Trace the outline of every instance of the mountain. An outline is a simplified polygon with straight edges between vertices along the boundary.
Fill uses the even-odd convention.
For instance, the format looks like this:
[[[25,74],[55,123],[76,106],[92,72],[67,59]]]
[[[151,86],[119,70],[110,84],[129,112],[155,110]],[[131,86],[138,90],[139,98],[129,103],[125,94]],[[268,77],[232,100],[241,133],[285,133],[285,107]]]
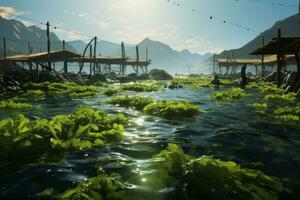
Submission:
[[[120,48],[120,44],[118,44],[107,41],[101,40],[103,41],[98,42],[97,45],[97,52],[100,53],[105,56],[109,56],[113,54],[115,52]],[[77,52],[79,53],[83,53],[83,52],[86,47],[87,43],[83,42],[85,41],[78,40],[76,41],[70,41],[67,43],[74,47]]]
[[[34,52],[46,51],[47,47],[46,43],[47,39],[46,35],[46,31],[36,26],[31,26],[27,27],[22,23],[16,20],[12,19],[7,19],[0,17],[0,37],[6,37],[7,55],[19,54],[23,54],[28,53],[28,42],[30,42]],[[50,35],[51,46],[51,50],[55,50],[62,49],[62,42],[55,34],[51,32]],[[70,45],[66,43],[66,49],[74,51],[75,49]],[[3,55],[3,44],[1,39],[0,46],[0,54]]]
[[[233,52],[234,56],[238,58],[246,58],[253,57],[249,55],[250,52],[261,46],[262,46],[262,39],[264,35],[265,40],[265,44],[272,40],[272,38],[277,37],[277,31],[280,27],[282,32],[282,37],[299,35],[300,31],[299,24],[299,16],[298,14],[289,17],[283,20],[276,22],[272,27],[268,29],[240,48],[236,49],[228,50],[221,53],[218,57],[219,58],[226,58],[227,56],[231,56],[231,52]]]
[[[150,67],[151,69],[158,68],[163,69],[171,73],[189,73],[189,66],[200,63],[206,59],[210,55],[204,55],[204,56],[197,54],[192,54],[189,50],[184,50],[180,52],[171,48],[170,46],[159,41],[155,41],[148,38],[145,38],[144,40],[137,44],[139,47],[139,53],[140,59],[146,59],[146,47],[148,47],[148,58],[152,60]],[[132,59],[136,59],[136,46],[125,46],[126,56],[128,56]],[[121,48],[120,48],[112,55],[121,55]]]

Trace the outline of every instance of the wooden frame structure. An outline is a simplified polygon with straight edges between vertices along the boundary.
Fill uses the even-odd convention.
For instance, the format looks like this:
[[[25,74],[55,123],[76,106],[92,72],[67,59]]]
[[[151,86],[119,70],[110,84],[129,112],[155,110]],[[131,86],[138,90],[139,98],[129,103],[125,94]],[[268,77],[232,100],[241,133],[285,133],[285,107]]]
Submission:
[[[278,33],[277,37],[272,39],[268,44],[255,50],[250,54],[253,55],[276,55],[277,71],[277,86],[280,87],[283,79],[282,72],[284,68],[286,60],[286,58],[291,59],[295,59],[297,67],[297,74],[295,82],[293,83],[289,89],[289,91],[294,92],[300,92],[300,38],[299,36],[295,37],[282,37],[281,34],[281,29],[278,29]]]

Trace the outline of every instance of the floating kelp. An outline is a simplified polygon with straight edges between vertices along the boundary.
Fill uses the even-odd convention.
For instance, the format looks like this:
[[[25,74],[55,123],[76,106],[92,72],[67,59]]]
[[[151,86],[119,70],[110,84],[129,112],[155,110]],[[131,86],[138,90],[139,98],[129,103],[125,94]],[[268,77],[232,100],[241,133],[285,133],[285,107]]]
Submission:
[[[285,91],[281,88],[278,88],[275,84],[267,82],[263,82],[257,83],[254,82],[250,83],[247,87],[247,88],[258,89],[261,93],[268,94],[281,94]]]
[[[25,103],[17,103],[13,101],[1,101],[0,104],[0,110],[9,111],[15,111],[29,109],[33,107],[31,104]]]
[[[45,92],[41,90],[28,90],[24,95],[25,97],[30,98],[45,98]]]
[[[294,93],[290,93],[286,94],[269,94],[264,97],[264,99],[268,101],[268,100],[275,101],[280,102],[278,101],[285,102],[292,102],[296,100],[296,94]]]
[[[112,200],[121,199],[119,198],[115,198],[116,193],[122,189],[121,184],[117,183],[120,182],[120,176],[116,174],[109,175],[103,174],[101,174],[84,182],[80,183],[77,187],[70,189],[63,193],[59,198],[59,199],[64,200],[86,199],[87,200]]]
[[[153,84],[138,83],[132,83],[130,84],[125,84],[121,86],[122,89],[126,91],[144,92],[150,92],[157,91],[159,90],[159,86],[156,84],[151,83]]]
[[[173,180],[177,180],[176,186],[181,193],[182,199],[228,199],[279,199],[280,193],[284,192],[284,188],[279,179],[274,177],[268,176],[259,171],[240,167],[239,165],[234,162],[226,162],[207,156],[203,156],[197,159],[192,159],[184,154],[181,148],[175,144],[171,144],[159,154],[154,156],[156,158],[160,158],[163,160],[155,166],[167,171],[173,178]]]
[[[115,117],[111,117],[101,110],[96,110],[85,107],[80,107],[76,112],[70,115],[58,115],[49,120],[40,118],[32,120],[22,115],[20,115],[13,119],[9,118],[0,120],[0,157],[2,161],[25,159],[29,162],[39,158],[45,153],[57,152],[62,152],[70,150],[78,150],[103,147],[107,145],[119,142],[123,137],[124,129],[123,125],[126,124],[127,120],[121,113]]]
[[[204,77],[190,77],[176,78],[171,82],[174,83],[184,85],[189,85],[193,87],[199,88],[204,87],[213,87],[215,86],[211,84],[211,82],[213,79],[214,78],[210,76],[206,76]],[[227,79],[220,79],[221,83],[225,84],[229,84],[231,81]]]
[[[131,97],[125,96],[123,97],[119,97],[111,99],[108,103],[119,106],[123,107],[132,108],[142,111],[146,114],[161,117],[167,119],[181,119],[186,118],[193,117],[201,112],[200,107],[198,106],[185,101],[177,102],[169,100],[170,101],[156,101],[151,98],[147,97],[143,97],[137,96]]]
[[[26,88],[29,90],[40,90],[45,92],[51,95],[65,95],[71,97],[77,98],[86,97],[92,97],[96,96],[99,91],[98,87],[94,86],[85,86],[79,85],[75,83],[70,82],[60,83],[56,83],[44,82],[42,83],[32,83],[28,84]]]
[[[121,91],[121,89],[112,87],[109,87],[105,89],[101,92],[105,95],[108,96],[113,96],[120,93]]]
[[[222,91],[217,91],[211,94],[210,97],[215,100],[222,101],[227,101],[236,100],[250,96],[249,95],[246,91],[240,88],[233,88],[228,90]]]
[[[148,105],[143,109],[144,113],[155,116],[161,117],[167,119],[180,119],[193,117],[200,113],[201,111],[199,106],[190,103],[185,101],[178,102],[172,101],[167,101],[163,100],[161,101],[157,101]]]
[[[250,106],[255,108],[257,113],[263,114],[267,114],[267,112],[269,109],[269,105],[266,103],[252,103],[254,104],[250,104]]]
[[[108,103],[119,106],[129,108],[134,108],[141,111],[142,109],[143,111],[144,107],[154,102],[154,100],[153,99],[149,97],[135,96],[131,97],[127,96],[122,96],[124,97],[118,97],[111,99]]]

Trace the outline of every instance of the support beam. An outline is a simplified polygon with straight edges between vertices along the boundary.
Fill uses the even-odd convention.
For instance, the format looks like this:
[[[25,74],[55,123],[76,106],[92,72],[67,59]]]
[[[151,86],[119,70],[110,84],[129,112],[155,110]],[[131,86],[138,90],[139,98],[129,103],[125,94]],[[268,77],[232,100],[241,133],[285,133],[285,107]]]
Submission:
[[[262,76],[263,78],[266,74],[266,69],[264,61],[265,57],[264,53],[261,58],[261,64]],[[265,45],[265,38],[263,35],[262,40],[262,47],[266,46]]]
[[[96,67],[96,62],[97,48],[97,36],[95,36],[94,43],[94,61],[93,70],[94,76],[96,73],[95,69]]]
[[[47,45],[48,59],[48,67],[50,71],[51,69],[51,65],[50,50],[51,50],[50,43],[50,25],[48,21],[46,25],[47,25],[47,32],[46,30],[47,34]]]
[[[3,37],[3,49],[4,53],[3,51],[4,59],[5,61],[7,57],[7,52],[6,41],[5,37]]]
[[[64,58],[64,70],[63,70],[65,75],[66,74],[68,73],[67,59],[65,49],[66,51],[65,44],[65,40],[63,40],[63,44]]]
[[[91,44],[90,46],[90,75],[91,77],[92,73],[93,59],[92,48],[93,48]]]
[[[280,87],[281,85],[281,71],[283,67],[282,56],[283,58],[281,50],[281,29],[278,29],[277,38],[277,87]]]

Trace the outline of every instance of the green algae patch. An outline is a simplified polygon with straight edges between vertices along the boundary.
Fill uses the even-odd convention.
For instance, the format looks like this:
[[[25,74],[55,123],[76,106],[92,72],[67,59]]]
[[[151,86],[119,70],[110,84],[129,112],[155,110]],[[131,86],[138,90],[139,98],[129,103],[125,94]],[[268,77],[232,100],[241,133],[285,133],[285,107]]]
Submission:
[[[107,103],[114,105],[116,105],[122,107],[129,108],[133,108],[137,110],[142,111],[144,108],[146,106],[154,102],[154,101],[152,98],[139,96],[135,96],[131,97],[127,96],[122,96],[124,97],[117,97],[112,99]]]
[[[269,109],[269,105],[266,103],[254,103],[249,105],[254,108],[255,108],[256,113],[263,114],[267,114]]]
[[[121,93],[121,89],[119,88],[109,87],[105,89],[101,92],[105,95],[108,96],[113,96],[118,94]]]
[[[207,76],[203,77],[181,77],[176,78],[171,82],[173,83],[185,85],[188,85],[196,88],[211,87],[215,87],[211,82],[213,79],[214,78],[210,76]],[[224,84],[229,84],[231,81],[227,79],[220,79],[221,83]]]
[[[96,110],[86,107],[80,107],[76,112],[70,115],[58,115],[50,119],[30,119],[22,115],[19,115],[14,118],[8,118],[0,120],[0,158],[4,161],[18,161],[24,159],[28,162],[33,162],[40,158],[46,154],[76,150],[98,148],[117,143],[123,139],[124,127],[128,120],[121,114],[117,115],[114,117],[108,116],[103,110]]]
[[[29,109],[33,108],[34,107],[30,104],[26,103],[17,103],[13,101],[1,101],[0,104],[0,110],[5,111],[17,111]]]
[[[198,106],[185,101],[176,102],[171,100],[165,101],[167,100],[155,101],[154,99],[147,97],[136,96],[132,97],[125,96],[123,97],[117,97],[112,99],[107,103],[114,105],[129,108],[134,108],[137,110],[142,111],[146,114],[163,118],[168,119],[176,120],[177,119],[183,119],[193,117],[200,113],[201,111],[200,107]]]
[[[284,102],[294,102],[296,99],[296,94],[294,93],[290,93],[286,94],[269,94],[264,97],[264,100],[269,101]]]
[[[244,90],[240,88],[233,88],[228,90],[223,91],[219,91],[213,92],[210,96],[210,98],[219,101],[230,101],[237,100],[243,98],[251,96]]]
[[[153,83],[132,83],[128,84],[125,84],[121,86],[122,90],[127,91],[144,92],[152,92],[157,91],[159,90],[159,86],[157,84]]]
[[[200,107],[198,106],[185,101],[178,102],[162,100],[163,101],[157,101],[146,106],[143,110],[145,114],[161,117],[167,119],[180,119],[193,117],[200,113],[201,111]]]
[[[45,92],[41,90],[28,90],[24,95],[25,97],[32,98],[36,98],[41,99],[45,98]]]
[[[250,83],[247,87],[247,88],[258,89],[261,93],[266,94],[281,94],[285,91],[281,88],[278,88],[275,84],[266,82],[261,82],[257,83],[254,82]]]
[[[82,199],[91,200],[111,200],[114,199],[114,200],[118,199],[113,196],[119,191],[122,189],[121,184],[118,184],[120,177],[119,175],[115,174],[110,175],[102,174],[88,180],[79,184],[74,188],[72,188],[66,191],[61,195],[60,195],[59,199],[64,200]]]
[[[29,90],[40,90],[50,95],[65,95],[72,98],[76,98],[93,97],[97,95],[99,91],[98,87],[94,86],[89,86],[79,85],[75,83],[70,82],[60,83],[56,83],[44,82],[42,83],[32,83],[28,84],[26,88]]]
[[[162,170],[166,170],[173,180],[177,180],[176,185],[181,194],[182,199],[252,199],[262,199],[266,200],[271,199],[279,199],[279,195],[284,192],[285,189],[279,179],[274,177],[269,176],[259,171],[240,167],[237,163],[231,161],[225,162],[208,156],[204,156],[194,159],[184,154],[183,150],[178,146],[174,144],[170,144],[167,148],[153,157],[157,159],[159,158],[162,160],[156,166]]]

